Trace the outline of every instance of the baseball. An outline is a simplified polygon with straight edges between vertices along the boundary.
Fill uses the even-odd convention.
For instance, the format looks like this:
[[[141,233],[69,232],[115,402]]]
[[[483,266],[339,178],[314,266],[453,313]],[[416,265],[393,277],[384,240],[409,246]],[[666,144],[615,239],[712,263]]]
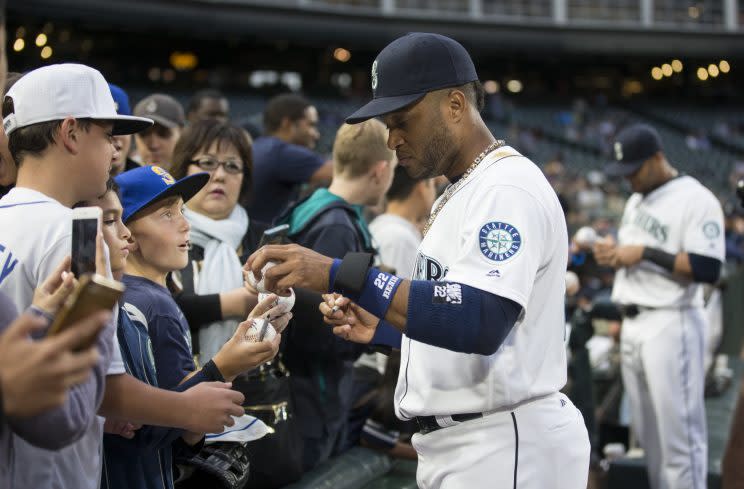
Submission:
[[[579,229],[575,234],[574,239],[577,245],[584,247],[592,247],[596,241],[598,236],[596,232],[593,228],[588,226],[584,226]]]
[[[252,324],[248,329],[245,335],[245,340],[251,342],[258,342],[260,337],[261,331],[265,323],[268,323],[265,335],[262,341],[272,341],[277,334],[273,326],[265,319],[257,318],[252,320]]]
[[[576,273],[572,271],[567,271],[565,280],[566,284],[566,294],[570,296],[574,295],[579,292],[580,286],[580,281]]]
[[[277,294],[277,300],[274,307],[279,306],[279,315],[285,314],[291,311],[295,303],[295,295],[293,290],[289,289],[290,293],[288,296],[284,296]],[[259,292],[258,297],[259,302],[263,301],[270,293],[263,292]]]
[[[264,277],[267,270],[277,264],[274,262],[269,262],[261,269],[261,279],[257,280],[253,272],[248,270],[247,276],[247,280],[249,284],[253,287],[260,293],[271,293],[264,287]]]

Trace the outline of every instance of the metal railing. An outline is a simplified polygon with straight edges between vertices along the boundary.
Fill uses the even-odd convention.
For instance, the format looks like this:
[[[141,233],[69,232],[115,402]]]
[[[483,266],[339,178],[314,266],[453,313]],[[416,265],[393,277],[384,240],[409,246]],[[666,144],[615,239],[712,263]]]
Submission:
[[[567,26],[578,25],[583,26],[615,24],[625,26],[651,29],[714,30],[740,31],[740,16],[744,22],[744,3],[737,0],[698,0],[694,3],[687,0],[264,0],[242,0],[247,4],[260,4],[322,10],[341,10],[350,14],[357,12],[366,14],[375,13],[385,16],[395,15],[428,18],[446,15],[450,19],[484,21],[538,21]]]

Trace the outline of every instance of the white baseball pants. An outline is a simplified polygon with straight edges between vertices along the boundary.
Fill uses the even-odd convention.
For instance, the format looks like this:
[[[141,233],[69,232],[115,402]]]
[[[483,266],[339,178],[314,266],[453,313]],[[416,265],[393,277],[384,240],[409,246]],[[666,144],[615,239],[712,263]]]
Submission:
[[[481,418],[464,422],[423,435],[417,432],[411,442],[418,453],[417,483],[421,489],[470,489],[487,488],[510,489],[585,489],[587,485],[590,446],[582,415],[564,394],[558,393],[517,406],[513,410],[494,413]]]
[[[631,409],[631,425],[645,452],[651,489],[702,489],[706,488],[707,462],[707,433],[704,406],[704,381],[705,321],[704,310],[697,308],[661,309],[642,312],[634,318],[627,318],[623,321],[621,334],[622,374]]]

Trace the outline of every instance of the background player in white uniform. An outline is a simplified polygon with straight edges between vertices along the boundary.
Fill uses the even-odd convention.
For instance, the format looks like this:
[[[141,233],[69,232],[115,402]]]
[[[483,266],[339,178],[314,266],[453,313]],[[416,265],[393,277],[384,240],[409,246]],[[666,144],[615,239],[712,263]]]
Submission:
[[[412,280],[404,280],[368,267],[370,258],[355,253],[334,261],[298,246],[261,248],[246,264],[256,274],[269,259],[279,263],[265,272],[267,285],[280,290],[292,285],[319,290],[332,290],[354,300],[329,295],[321,308],[338,335],[357,342],[380,343],[397,331],[406,333],[402,340],[402,361],[395,402],[398,417],[417,420],[421,431],[412,439],[419,456],[417,480],[423,488],[586,488],[590,443],[580,413],[559,390],[567,380],[564,342],[564,296],[568,241],[565,221],[558,199],[540,170],[531,162],[493,137],[479,115],[482,94],[472,61],[462,45],[441,35],[412,33],[394,41],[380,53],[372,68],[373,101],[346,120],[352,124],[381,114],[390,131],[388,145],[396,151],[400,163],[414,178],[444,174],[454,183],[435,204],[430,227],[420,247]],[[331,313],[334,304],[342,310]]]
[[[653,128],[639,124],[626,129],[618,135],[614,148],[616,161],[607,166],[608,174],[628,177],[634,193],[627,202],[620,227],[617,246],[611,239],[600,240],[595,246],[595,257],[599,263],[617,268],[612,295],[612,301],[620,305],[624,315],[621,334],[622,376],[631,405],[632,426],[645,451],[651,487],[655,489],[706,488],[707,462],[707,438],[704,407],[704,374],[703,361],[706,323],[701,282],[713,283],[717,280],[724,257],[723,212],[716,197],[693,177],[680,175],[665,158],[659,136]]]

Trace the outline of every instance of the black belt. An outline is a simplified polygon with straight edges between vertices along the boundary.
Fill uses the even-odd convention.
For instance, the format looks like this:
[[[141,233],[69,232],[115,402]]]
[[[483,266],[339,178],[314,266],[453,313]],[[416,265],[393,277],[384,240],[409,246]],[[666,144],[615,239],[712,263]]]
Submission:
[[[417,417],[414,417],[419,427],[420,433],[425,434],[447,427],[446,425],[442,426],[437,420],[437,416],[421,416]],[[468,413],[464,414],[457,414],[449,416],[453,421],[462,422],[484,417],[483,413]]]
[[[656,310],[660,308],[641,306],[634,304],[627,304],[623,305],[621,304],[616,306],[617,307],[622,317],[632,319],[639,315],[639,314],[643,312]]]
[[[623,318],[635,318],[641,312],[641,308],[634,304],[628,304],[622,305],[622,304],[617,306],[620,313]]]

